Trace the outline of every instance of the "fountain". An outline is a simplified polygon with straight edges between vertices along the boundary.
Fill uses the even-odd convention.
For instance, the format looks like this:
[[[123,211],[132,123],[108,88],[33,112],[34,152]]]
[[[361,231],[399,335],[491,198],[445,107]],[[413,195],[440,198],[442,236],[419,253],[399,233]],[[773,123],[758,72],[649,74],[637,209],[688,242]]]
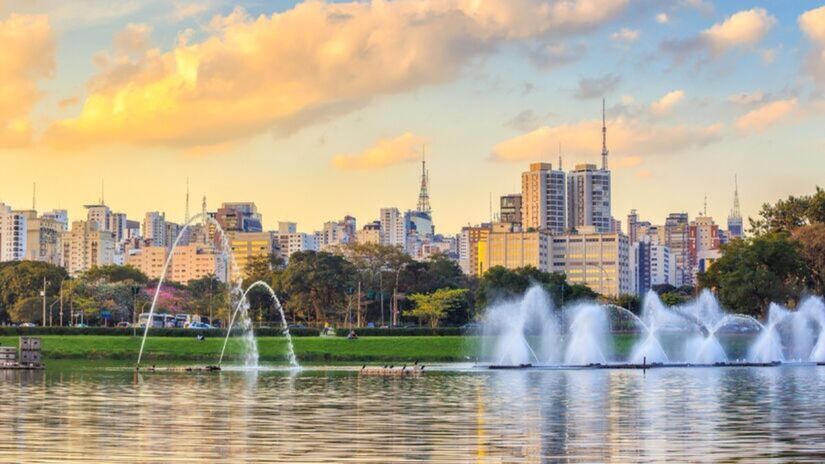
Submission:
[[[695,299],[681,305],[670,307],[664,305],[655,292],[649,292],[644,299],[641,317],[616,305],[602,305],[590,302],[572,304],[558,309],[541,286],[533,285],[522,298],[496,303],[489,308],[482,325],[482,350],[480,359],[492,367],[538,367],[591,366],[595,367],[702,366],[751,366],[774,365],[780,362],[804,362],[825,363],[825,304],[821,298],[812,297],[804,300],[795,312],[774,304],[770,305],[766,325],[749,315],[725,313],[711,292],[705,290]],[[617,357],[612,351],[621,332],[628,336],[636,336],[632,346]]]
[[[243,320],[246,322],[250,321],[248,314],[249,305],[247,297],[248,293],[254,288],[259,287],[264,287],[269,293],[274,303],[280,314],[283,333],[286,338],[287,344],[287,358],[291,367],[296,368],[300,367],[294,352],[294,348],[283,308],[273,289],[266,283],[262,281],[256,281],[248,287],[241,297],[236,308],[231,317],[217,366],[221,366],[226,348],[234,322],[238,314],[242,311],[248,316]],[[258,361],[258,354],[257,349],[254,350],[246,349],[245,367],[257,367]],[[252,345],[256,346],[253,332],[250,326],[248,330],[244,330],[244,344],[248,347]]]
[[[230,288],[230,303],[232,300],[232,295],[242,295],[241,286],[243,281],[238,268],[233,256],[225,233],[217,221],[205,213],[199,213],[188,220],[183,226],[174,241],[163,267],[161,275],[152,302],[143,336],[142,336],[140,348],[135,368],[139,369],[146,341],[150,328],[153,324],[153,317],[162,286],[166,278],[167,272],[174,254],[174,251],[182,238],[188,231],[190,226],[197,221],[207,222],[215,226],[217,236],[219,236],[221,241],[221,254],[225,265],[229,265],[235,274],[235,282]],[[250,342],[247,348],[252,352],[251,356],[257,360],[257,344],[251,334],[251,322],[247,318],[242,326],[250,335]]]

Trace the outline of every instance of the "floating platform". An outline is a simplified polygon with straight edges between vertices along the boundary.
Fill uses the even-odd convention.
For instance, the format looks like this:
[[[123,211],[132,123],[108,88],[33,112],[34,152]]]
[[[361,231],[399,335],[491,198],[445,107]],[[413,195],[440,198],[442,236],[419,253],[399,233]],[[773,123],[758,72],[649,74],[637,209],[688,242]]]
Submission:
[[[14,362],[12,363],[0,363],[0,370],[42,370],[46,367],[42,364],[23,364]]]
[[[475,367],[485,368],[493,370],[572,370],[595,369],[629,369],[642,370],[662,368],[707,368],[730,367],[774,367],[782,365],[791,366],[825,366],[823,362],[818,363],[810,362],[776,362],[761,363],[755,362],[738,362],[702,363],[649,363],[645,364],[625,363],[609,363],[603,364],[599,363],[583,365],[534,365],[530,364],[510,365],[479,365]]]
[[[200,366],[159,366],[154,366],[140,367],[136,367],[135,371],[154,372],[214,372],[221,371],[221,367],[216,365]]]

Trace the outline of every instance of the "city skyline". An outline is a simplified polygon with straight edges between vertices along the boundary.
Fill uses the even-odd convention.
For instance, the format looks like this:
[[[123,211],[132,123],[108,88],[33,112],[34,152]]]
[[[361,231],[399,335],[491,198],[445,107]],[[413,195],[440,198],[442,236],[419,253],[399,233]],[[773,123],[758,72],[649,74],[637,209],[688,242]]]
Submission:
[[[607,98],[606,118],[613,184],[613,216],[620,220],[633,208],[640,216],[659,223],[671,212],[698,213],[707,197],[709,214],[722,223],[733,203],[734,176],[738,176],[742,215],[746,220],[770,199],[809,192],[824,167],[822,139],[817,134],[825,109],[822,51],[825,46],[825,8],[801,1],[762,6],[749,2],[680,1],[663,6],[642,1],[571,2],[569,12],[552,2],[524,0],[496,6],[458,2],[256,4],[144,2],[66,10],[56,2],[5,2],[0,9],[0,30],[12,58],[0,63],[0,73],[19,90],[0,97],[0,200],[21,210],[31,205],[32,183],[37,183],[37,209],[67,208],[72,219],[86,216],[81,206],[99,200],[101,180],[106,182],[106,203],[134,219],[156,209],[179,223],[184,216],[187,177],[193,199],[206,195],[212,209],[224,201],[255,201],[269,230],[279,221],[296,221],[304,231],[319,229],[324,222],[351,214],[362,224],[376,219],[381,208],[415,209],[420,185],[421,146],[426,144],[430,199],[438,232],[454,234],[464,225],[489,221],[489,198],[519,192],[519,177],[530,162],[556,162],[561,151],[566,172],[578,163],[601,163],[600,98]],[[313,54],[271,42],[303,31],[308,24],[318,29],[306,39]],[[387,57],[407,59],[401,70],[380,66]],[[271,59],[255,53],[261,46],[271,51]],[[355,72],[372,65],[376,73]],[[231,95],[244,110],[226,100]]]

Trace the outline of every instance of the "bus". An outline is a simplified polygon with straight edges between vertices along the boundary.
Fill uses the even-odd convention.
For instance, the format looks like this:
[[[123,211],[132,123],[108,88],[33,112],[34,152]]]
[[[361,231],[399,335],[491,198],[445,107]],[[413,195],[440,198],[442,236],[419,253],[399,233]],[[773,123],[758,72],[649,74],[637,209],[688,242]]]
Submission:
[[[169,314],[161,313],[152,315],[153,322],[151,327],[156,328],[175,327],[175,316]],[[138,325],[142,328],[146,327],[149,317],[149,313],[140,313],[138,320]]]

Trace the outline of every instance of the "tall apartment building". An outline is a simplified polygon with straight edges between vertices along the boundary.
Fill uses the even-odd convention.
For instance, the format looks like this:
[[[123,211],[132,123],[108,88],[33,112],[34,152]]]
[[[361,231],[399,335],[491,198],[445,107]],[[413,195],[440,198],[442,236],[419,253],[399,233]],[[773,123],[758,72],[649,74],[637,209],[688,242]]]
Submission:
[[[650,237],[644,236],[640,241],[630,244],[629,263],[631,278],[631,293],[642,297],[651,289],[659,285],[675,285],[675,263],[671,258],[670,252],[667,246],[653,243]]]
[[[566,197],[565,184],[566,174],[560,170],[553,170],[551,163],[531,163],[529,171],[522,173],[521,209],[522,213],[521,226],[526,230],[540,230],[555,234],[563,233],[565,229],[565,205]]]
[[[61,231],[67,231],[69,226],[68,218],[68,214],[67,210],[63,209],[54,209],[54,210],[42,213],[41,217],[45,219],[50,219],[55,221],[61,225]]]
[[[523,213],[522,204],[522,194],[508,194],[500,197],[500,201],[499,218],[500,222],[513,224],[518,227],[522,227],[522,217]]]
[[[477,245],[478,251],[477,275],[481,276],[488,271],[491,267],[500,266],[510,269],[515,269],[530,266],[545,271],[549,270],[548,257],[548,232],[538,230],[529,232],[517,229],[510,223],[495,223],[489,233],[480,238]]]
[[[284,258],[288,260],[291,255],[297,252],[304,251],[318,251],[318,247],[314,235],[305,233],[293,232],[295,233],[278,233],[277,236],[278,239],[280,252]]]
[[[321,230],[319,248],[323,251],[338,246],[347,244],[355,241],[356,235],[356,219],[351,216],[345,216],[341,221],[328,221],[324,223],[322,232]]]
[[[406,245],[406,237],[407,233],[405,219],[397,208],[381,208],[380,212],[381,234],[381,243],[385,245],[396,246],[404,249]]]
[[[593,226],[578,228],[577,233],[570,233],[551,237],[550,254],[550,272],[564,272],[569,283],[586,285],[599,294],[607,296],[616,296],[630,293],[632,288],[628,237],[620,233],[598,233]]]
[[[62,263],[70,275],[75,276],[96,266],[100,266],[114,264],[115,244],[112,232],[99,229],[99,225],[94,221],[74,221],[70,231],[61,233],[61,239],[63,250]]]
[[[143,238],[146,240],[151,240],[152,244],[158,246],[165,246],[167,241],[166,232],[167,232],[165,214],[155,211],[146,213],[143,224]]]
[[[671,253],[671,257],[675,263],[675,269],[674,286],[680,286],[691,285],[693,280],[693,264],[691,260],[690,230],[690,226],[687,213],[671,213],[666,220],[664,228],[665,244],[669,249]]]
[[[567,196],[568,206],[568,230],[574,230],[583,227],[593,226],[598,233],[619,232],[612,217],[611,204],[611,173],[608,168],[608,153],[606,137],[605,103],[603,99],[602,150],[601,154],[602,164],[600,170],[593,164],[579,164],[568,175],[568,192]]]
[[[596,165],[590,164],[579,164],[568,175],[568,229],[572,230],[593,225],[599,233],[612,232],[611,199],[611,172],[604,169],[597,169]]]
[[[97,224],[98,230],[105,231],[111,231],[111,220],[112,213],[110,208],[104,204],[99,204],[83,205],[87,210],[87,222],[93,221]]]
[[[24,260],[26,252],[28,231],[27,220],[26,215],[19,211],[13,211],[10,206],[0,203],[0,261],[17,261]]]
[[[278,234],[292,234],[297,233],[297,224],[294,222],[278,221]]]
[[[125,213],[112,213],[110,217],[108,230],[112,232],[116,243],[120,243],[128,237],[128,221]]]

